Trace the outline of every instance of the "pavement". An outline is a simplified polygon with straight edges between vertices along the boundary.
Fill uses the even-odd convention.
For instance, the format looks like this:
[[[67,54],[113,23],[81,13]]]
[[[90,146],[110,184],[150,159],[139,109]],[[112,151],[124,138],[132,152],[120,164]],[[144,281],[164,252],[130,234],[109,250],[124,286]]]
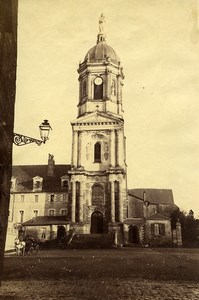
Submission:
[[[170,282],[163,282],[127,280],[117,280],[113,281],[94,280],[90,279],[91,280],[81,280],[75,281],[69,280],[59,281],[59,279],[52,281],[3,281],[0,291],[0,300],[6,299],[7,300],[18,300],[22,299],[31,300],[57,300],[55,299],[80,300],[85,299],[90,300],[94,299],[115,300],[113,299],[122,300],[166,300],[194,300],[199,299],[199,285],[195,283],[185,282],[180,283]]]
[[[199,300],[199,278],[194,281],[186,281],[180,280],[174,281],[145,279],[137,278],[133,264],[130,272],[132,272],[128,278],[121,277],[120,274],[109,276],[109,267],[104,264],[109,260],[104,260],[103,268],[106,268],[105,278],[96,276],[92,274],[86,277],[73,277],[71,273],[64,277],[58,277],[46,276],[43,280],[36,278],[31,278],[27,281],[27,276],[22,280],[18,280],[16,274],[2,281],[0,289],[0,300],[53,300],[61,299],[72,300],[91,300],[95,299],[102,300],[189,300]],[[50,262],[53,258],[60,257],[67,258],[71,264],[75,269],[74,258],[78,266],[84,261],[79,258],[83,255],[88,262],[91,257],[110,257],[114,256],[117,260],[111,261],[118,265],[122,252],[128,257],[127,263],[129,264],[133,259],[137,262],[140,258],[147,256],[149,260],[155,257],[156,263],[160,262],[159,258],[166,252],[169,258],[172,256],[174,260],[192,260],[197,269],[199,251],[194,249],[175,249],[122,249],[124,250],[106,251],[93,250],[77,251],[41,251],[38,258],[48,257]],[[5,253],[7,261],[13,270],[12,262],[16,261],[14,257],[15,253]],[[24,256],[24,262],[32,261],[33,257]],[[15,257],[20,262],[22,258]],[[99,272],[98,267],[95,271]],[[64,261],[61,258],[60,262]],[[47,272],[50,272],[50,267]],[[181,269],[184,265],[182,263]]]

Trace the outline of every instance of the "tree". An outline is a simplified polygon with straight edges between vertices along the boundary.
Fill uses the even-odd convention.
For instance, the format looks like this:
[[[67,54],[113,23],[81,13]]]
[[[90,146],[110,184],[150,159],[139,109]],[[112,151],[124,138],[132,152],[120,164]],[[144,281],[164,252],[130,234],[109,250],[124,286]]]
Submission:
[[[14,110],[16,86],[16,71],[17,49],[17,12],[18,4],[17,0],[0,0],[0,276],[2,276],[3,261],[7,228],[10,193],[10,183],[12,172],[12,152],[13,138],[14,116]]]
[[[171,218],[171,223],[172,229],[175,229],[176,227],[176,221],[177,223],[178,219],[181,224],[182,235],[183,245],[186,246],[192,247],[195,246],[199,246],[199,220],[194,218],[194,214],[193,210],[190,210],[188,214],[185,212],[179,210],[181,209],[178,208],[172,213]]]

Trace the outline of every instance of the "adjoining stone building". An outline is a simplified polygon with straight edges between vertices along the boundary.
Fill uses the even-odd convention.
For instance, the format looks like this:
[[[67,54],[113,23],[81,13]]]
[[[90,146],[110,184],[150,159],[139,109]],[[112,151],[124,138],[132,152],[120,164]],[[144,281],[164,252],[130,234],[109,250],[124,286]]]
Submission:
[[[53,156],[49,154],[48,165],[29,165],[13,166],[11,186],[10,206],[9,211],[7,242],[7,248],[12,248],[14,240],[17,235],[24,235],[26,221],[30,224],[32,234],[39,239],[44,241],[50,239],[56,238],[57,234],[57,230],[56,226],[63,224],[67,224],[70,179],[68,175],[68,170],[70,169],[70,165],[56,165]]]
[[[124,238],[127,243],[129,242],[135,244],[163,245],[164,244],[168,245],[173,243],[173,235],[177,233],[171,228],[171,214],[177,207],[174,203],[173,195],[172,190],[166,189],[132,189],[128,191],[128,218],[124,222]]]
[[[172,236],[170,216],[175,207],[171,190],[159,190],[147,189],[127,190],[126,141],[124,133],[123,105],[122,92],[124,75],[120,60],[113,48],[106,44],[106,38],[103,26],[103,14],[100,19],[96,45],[91,48],[78,68],[79,78],[79,97],[77,118],[71,122],[72,128],[72,158],[71,165],[55,165],[54,158],[49,154],[48,166],[14,166],[11,192],[12,198],[11,205],[13,218],[11,223],[20,228],[25,225],[27,230],[36,232],[38,238],[49,239],[56,238],[58,229],[63,226],[66,231],[72,230],[80,236],[84,234],[111,234],[117,236],[116,243],[125,244],[143,244],[156,242],[172,244]]]

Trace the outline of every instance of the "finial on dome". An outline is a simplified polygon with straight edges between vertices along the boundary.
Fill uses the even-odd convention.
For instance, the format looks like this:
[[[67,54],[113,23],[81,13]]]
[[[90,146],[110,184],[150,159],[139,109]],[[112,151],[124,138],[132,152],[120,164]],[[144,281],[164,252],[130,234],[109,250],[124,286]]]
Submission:
[[[105,17],[103,13],[102,13],[99,20],[99,32],[97,38],[97,43],[105,41],[105,36],[106,38],[104,30]]]

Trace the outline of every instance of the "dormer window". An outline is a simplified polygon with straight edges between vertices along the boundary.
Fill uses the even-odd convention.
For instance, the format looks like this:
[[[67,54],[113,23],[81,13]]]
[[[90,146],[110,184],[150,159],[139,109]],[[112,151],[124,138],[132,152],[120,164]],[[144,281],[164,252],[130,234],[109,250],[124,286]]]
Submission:
[[[43,178],[38,176],[37,176],[33,178],[33,190],[39,191],[43,190],[42,189]]]
[[[68,192],[69,187],[69,183],[68,176],[64,175],[65,176],[61,177],[61,187],[64,191]]]
[[[35,188],[38,189],[40,188],[40,181],[36,181],[35,184]]]
[[[67,191],[68,191],[68,181],[67,180],[63,180],[62,183],[62,188]]]

